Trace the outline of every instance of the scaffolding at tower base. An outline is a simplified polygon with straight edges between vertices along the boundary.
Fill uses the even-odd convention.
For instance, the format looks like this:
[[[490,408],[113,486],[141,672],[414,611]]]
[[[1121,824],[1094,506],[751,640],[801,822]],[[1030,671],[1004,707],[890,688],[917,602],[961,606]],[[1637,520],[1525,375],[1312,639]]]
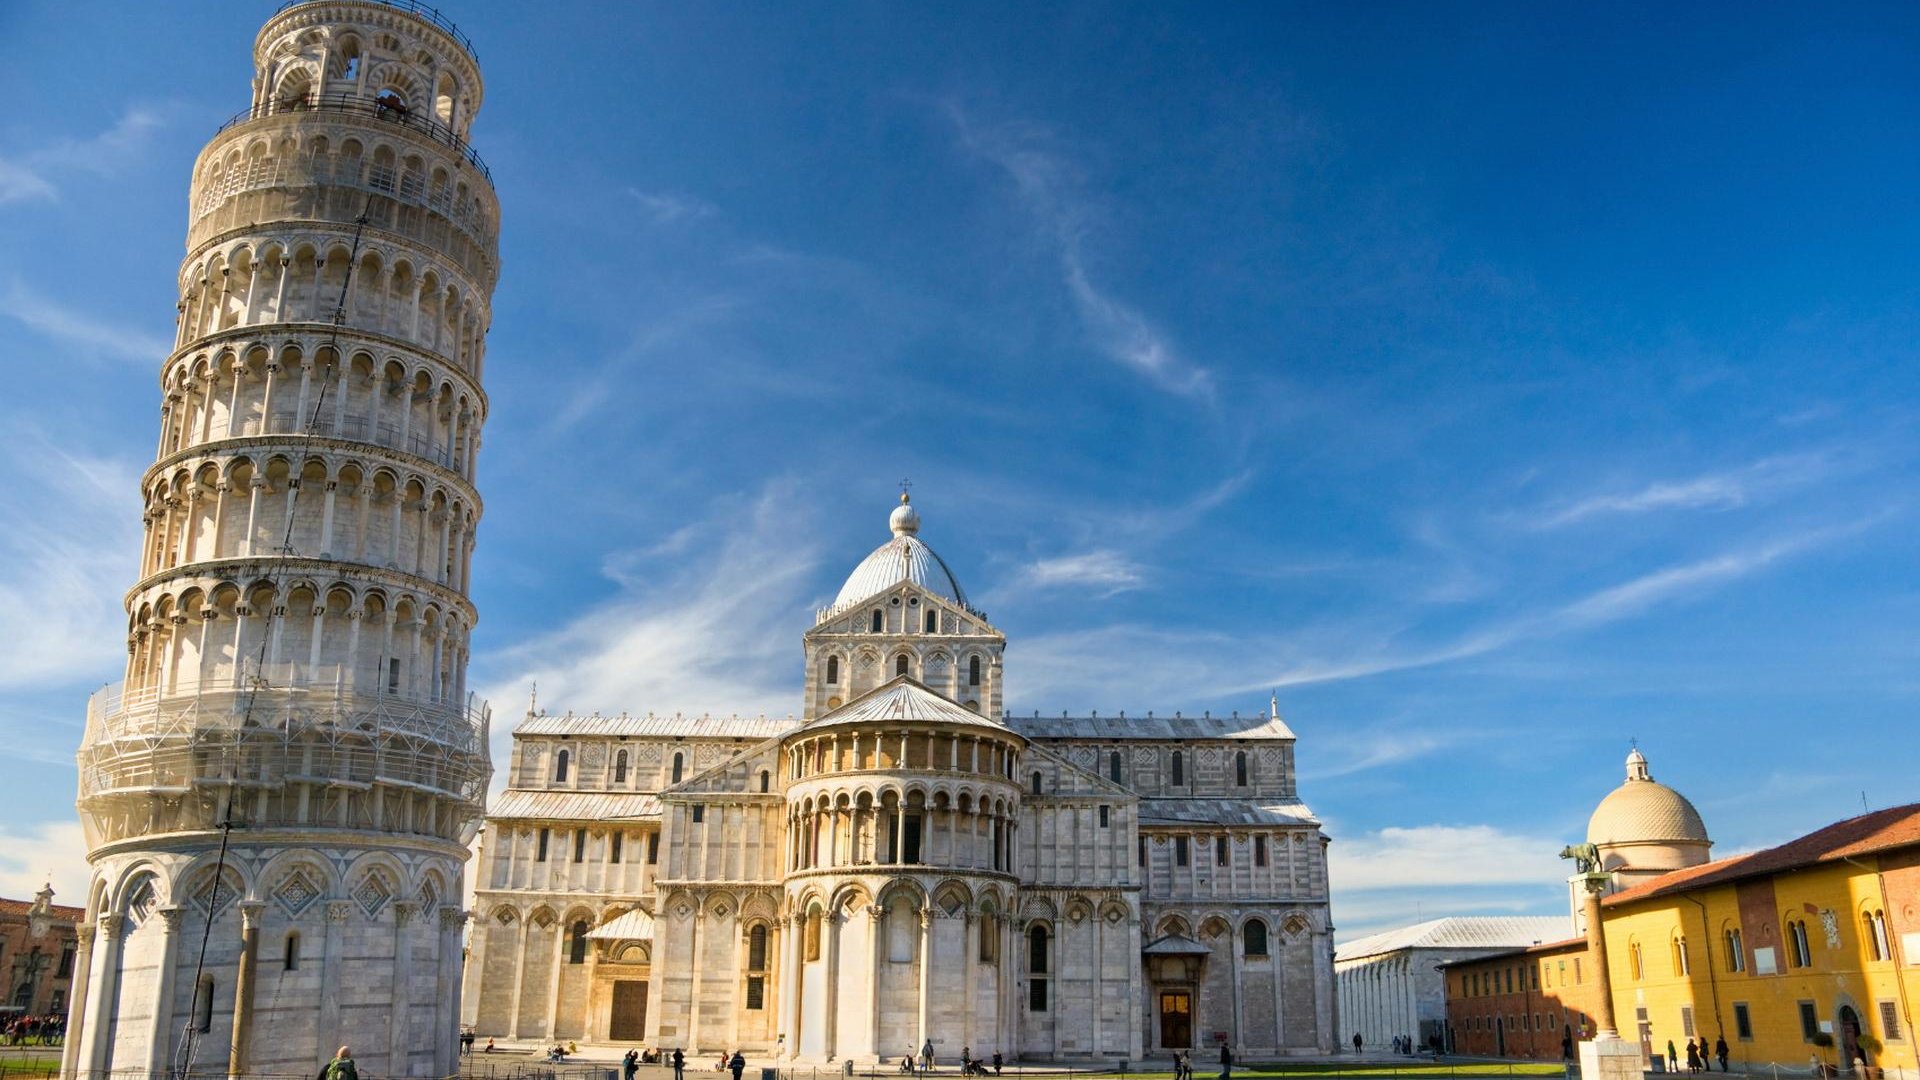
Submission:
[[[329,678],[241,676],[127,692],[121,683],[105,687],[90,697],[85,737],[78,755],[80,810],[89,848],[139,836],[214,830],[227,820],[252,829],[361,830],[432,837],[466,845],[480,824],[491,767],[488,751],[490,709],[473,694],[463,703],[364,689],[335,673]]]

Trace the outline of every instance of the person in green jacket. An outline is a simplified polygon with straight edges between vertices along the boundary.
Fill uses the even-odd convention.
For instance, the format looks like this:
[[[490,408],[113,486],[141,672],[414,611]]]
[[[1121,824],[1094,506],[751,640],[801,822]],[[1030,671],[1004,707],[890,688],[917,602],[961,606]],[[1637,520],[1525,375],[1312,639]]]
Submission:
[[[343,1045],[338,1050],[335,1056],[320,1072],[317,1080],[358,1080],[357,1070],[351,1055],[350,1047]]]

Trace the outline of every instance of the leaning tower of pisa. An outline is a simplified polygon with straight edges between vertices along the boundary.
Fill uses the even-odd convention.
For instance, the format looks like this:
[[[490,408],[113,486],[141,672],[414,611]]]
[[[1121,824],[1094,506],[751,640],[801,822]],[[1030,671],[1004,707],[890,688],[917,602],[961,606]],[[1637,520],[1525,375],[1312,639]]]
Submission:
[[[473,44],[434,10],[397,0],[316,0],[281,8],[256,37],[251,103],[213,136],[194,165],[174,350],[163,359],[157,457],[141,482],[145,530],[138,577],[126,595],[128,656],[124,681],[93,696],[80,755],[79,800],[93,875],[70,1012],[67,1075],[112,1071],[311,1074],[339,1043],[351,1044],[366,1074],[439,1077],[454,1071],[463,940],[463,869],[489,777],[486,707],[467,693],[470,558],[481,507],[473,475],[487,404],[482,384],[489,301],[498,274],[496,193],[467,136],[483,91]]]

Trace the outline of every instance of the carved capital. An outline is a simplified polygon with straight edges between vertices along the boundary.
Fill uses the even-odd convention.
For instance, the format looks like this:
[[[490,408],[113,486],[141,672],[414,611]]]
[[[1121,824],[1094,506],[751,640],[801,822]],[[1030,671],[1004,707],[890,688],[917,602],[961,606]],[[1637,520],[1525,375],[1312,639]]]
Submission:
[[[90,949],[96,933],[96,924],[91,922],[83,922],[76,925],[76,941],[78,950],[83,951]]]
[[[238,904],[239,911],[241,916],[243,932],[259,928],[266,905],[261,901],[243,901]]]
[[[99,931],[102,937],[109,940],[121,937],[125,924],[125,916],[114,913],[100,915],[98,922]]]
[[[393,906],[396,924],[403,927],[409,924],[417,913],[421,905],[410,901],[398,901]]]
[[[458,907],[448,906],[438,908],[439,924],[442,931],[458,930],[466,924],[470,917],[468,912]]]
[[[181,926],[184,909],[178,906],[168,906],[157,909],[157,913],[163,921],[164,929],[170,933],[177,932]]]

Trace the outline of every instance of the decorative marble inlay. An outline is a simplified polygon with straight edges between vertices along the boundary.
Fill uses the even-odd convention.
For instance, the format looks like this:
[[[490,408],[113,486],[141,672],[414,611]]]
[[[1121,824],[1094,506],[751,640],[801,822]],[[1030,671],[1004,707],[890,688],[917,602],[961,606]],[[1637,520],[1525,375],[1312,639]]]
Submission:
[[[297,868],[285,876],[273,894],[274,899],[290,917],[297,917],[309,908],[321,895],[321,890],[311,878],[306,868]]]
[[[369,871],[353,891],[353,899],[369,918],[376,917],[393,897],[393,890],[378,871]]]

